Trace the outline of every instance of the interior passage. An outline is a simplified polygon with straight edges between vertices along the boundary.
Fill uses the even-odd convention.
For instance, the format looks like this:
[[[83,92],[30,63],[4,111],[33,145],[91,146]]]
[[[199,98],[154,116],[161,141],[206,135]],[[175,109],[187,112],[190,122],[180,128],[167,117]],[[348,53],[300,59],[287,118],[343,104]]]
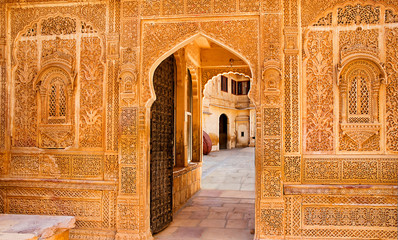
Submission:
[[[202,190],[196,194],[174,215],[174,219],[170,226],[160,233],[155,236],[155,239],[191,240],[196,239],[201,239],[208,240],[213,239],[244,240],[254,239],[251,233],[254,228],[254,199],[255,195],[254,190],[254,148],[237,148],[229,150],[222,150],[218,152],[212,152],[203,158],[202,186]]]

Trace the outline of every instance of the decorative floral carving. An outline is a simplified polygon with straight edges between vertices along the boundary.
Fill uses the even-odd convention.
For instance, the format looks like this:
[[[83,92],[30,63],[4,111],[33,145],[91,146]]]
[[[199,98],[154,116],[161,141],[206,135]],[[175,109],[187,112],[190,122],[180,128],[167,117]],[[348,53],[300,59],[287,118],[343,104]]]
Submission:
[[[281,10],[281,1],[279,0],[262,0],[261,3],[262,7],[262,11],[265,12],[277,12]]]
[[[63,6],[49,7],[21,8],[12,8],[10,16],[11,16],[11,33],[13,40],[18,33],[22,30],[29,24],[42,17],[47,15],[60,14],[77,16],[90,22],[95,23],[95,27],[102,32],[105,32],[105,28],[106,4],[101,3],[97,4],[89,3],[91,4],[83,4],[75,6]]]
[[[264,159],[263,166],[281,166],[281,143],[280,139],[264,139],[264,145],[263,143],[264,149]]]
[[[263,209],[262,208],[260,217],[261,221],[261,233],[268,236],[271,235],[281,235],[283,230],[283,209]]]
[[[123,17],[128,17],[126,18],[133,17],[137,17],[138,15],[138,13],[139,1],[135,0],[131,1],[126,1],[122,2],[122,7]]]
[[[386,89],[386,130],[387,148],[388,150],[398,152],[398,64],[398,48],[397,50],[398,42],[398,28],[391,29],[387,28],[386,31],[386,40],[387,62],[386,67],[388,78],[388,83]]]
[[[15,106],[14,131],[13,145],[16,147],[37,147],[37,103],[35,94],[35,90],[33,87],[33,81],[37,74],[37,66],[38,56],[37,41],[23,41],[18,43],[16,57],[18,64],[15,73],[15,92],[18,94],[14,101]]]
[[[303,182],[308,183],[326,182],[341,183],[367,183],[371,184],[378,183],[393,183],[397,181],[393,176],[398,174],[398,166],[397,159],[391,158],[382,159],[374,158],[304,158],[304,171]]]
[[[365,24],[375,24],[380,23],[380,7],[375,7],[371,5],[362,6],[361,4],[358,4],[354,6],[348,5],[343,8],[338,8],[337,13],[338,25]]]
[[[101,61],[101,55],[102,51],[100,38],[96,37],[82,37],[81,58],[81,82],[80,105],[80,144],[84,147],[102,147],[103,106],[103,77],[104,67]]]
[[[240,12],[258,12],[259,10],[259,0],[239,0],[239,8]]]
[[[280,15],[269,14],[265,16],[264,21],[262,25],[263,33],[262,37],[263,41],[264,62],[272,60],[276,61],[280,61],[281,51],[281,42],[282,34],[281,29],[282,19]]]
[[[322,13],[329,9],[333,8],[334,6],[341,5],[342,5],[348,2],[345,0],[331,0],[327,1],[319,0],[301,0],[301,4],[302,26],[307,26],[311,24],[316,22],[317,17],[322,16]],[[395,0],[380,0],[376,1],[393,7],[398,7],[398,2]],[[366,0],[360,0],[365,4],[366,4]],[[357,14],[355,12],[355,10],[353,14]]]
[[[398,15],[393,13],[395,12],[394,11],[390,9],[386,9],[385,14],[385,23],[397,23],[398,21]]]
[[[190,14],[203,14],[210,13],[211,11],[211,0],[187,0],[187,4],[186,2],[187,8],[187,13]]]
[[[357,30],[345,31],[340,31],[340,37],[339,44],[341,55],[341,59],[351,54],[354,54],[360,52],[364,52],[368,53],[377,57],[379,52],[379,44],[378,40],[379,36],[379,29],[363,30],[359,27]]]
[[[264,122],[263,129],[263,136],[280,136],[281,134],[281,122],[280,109],[278,108],[264,108],[263,119],[263,124]]]
[[[62,17],[58,16],[56,17],[51,17],[46,19],[42,21],[41,26],[41,34],[44,35],[61,35],[72,34],[76,33],[76,20],[68,17]]]
[[[125,200],[121,200],[123,201],[118,201],[117,207],[118,215],[118,224],[117,222],[118,229],[123,229],[131,231],[138,230],[139,224],[138,226],[140,215],[139,217],[139,213],[138,208],[140,207],[135,205]]]
[[[215,0],[214,3],[214,12],[217,13],[224,13],[235,12],[236,10],[236,0]]]
[[[137,176],[136,167],[131,167],[125,166],[127,167],[121,167],[121,184],[120,188],[121,193],[126,194],[135,194],[137,190],[137,185],[136,180],[137,182]]]
[[[303,207],[303,220],[304,225],[309,226],[363,226],[370,227],[368,226],[377,227],[395,227],[397,224],[397,208],[380,208],[358,207],[354,208],[348,207]]]
[[[310,152],[319,151],[333,151],[333,92],[332,69],[332,36],[331,32],[323,31],[325,32],[309,32],[306,47],[307,45],[308,58],[306,66],[307,87],[306,91],[307,91],[306,101],[307,105],[307,116],[305,133],[306,137],[305,141],[306,151]]]

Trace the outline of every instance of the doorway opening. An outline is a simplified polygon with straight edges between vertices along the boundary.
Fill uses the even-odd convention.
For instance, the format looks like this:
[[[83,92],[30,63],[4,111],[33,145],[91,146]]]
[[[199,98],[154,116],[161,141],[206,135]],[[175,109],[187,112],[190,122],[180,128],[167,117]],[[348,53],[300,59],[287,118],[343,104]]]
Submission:
[[[153,83],[156,99],[151,108],[151,123],[150,182],[150,214],[151,230],[157,240],[171,232],[165,229],[174,229],[178,226],[175,238],[182,238],[182,232],[187,231],[186,226],[199,227],[194,231],[202,231],[207,225],[210,232],[215,227],[222,231],[227,232],[239,222],[246,222],[247,229],[249,225],[248,221],[252,218],[254,224],[254,190],[252,195],[253,199],[246,199],[247,203],[236,207],[243,212],[212,213],[209,206],[206,211],[190,211],[190,204],[200,202],[203,194],[208,194],[207,190],[220,192],[216,189],[208,189],[200,191],[204,168],[202,151],[205,111],[203,107],[204,86],[213,77],[229,71],[233,66],[246,71],[242,76],[248,77],[251,73],[249,65],[241,58],[209,38],[202,36],[198,36],[189,43],[165,58],[156,68],[153,73]],[[227,114],[221,114],[214,128],[218,132],[210,136],[212,142],[216,143],[217,148],[227,149],[231,147],[229,142],[232,135],[235,141],[237,137],[245,137],[251,135],[248,131],[249,127],[243,128],[239,127],[239,131],[245,132],[241,135],[236,126],[230,131],[231,120]],[[240,109],[247,103],[241,100],[247,98],[247,85],[243,86],[242,83],[237,83],[234,87],[228,79],[223,88],[224,93],[230,91],[232,86],[235,90],[235,95],[241,94],[246,91],[246,96],[235,96]],[[247,163],[244,164],[237,159],[233,160],[237,175],[247,175],[246,168]],[[253,166],[249,167],[254,173],[254,154],[251,154],[251,150],[245,150],[234,155],[241,156],[246,155]],[[237,198],[248,196],[244,193],[230,192],[230,201],[241,201]],[[217,196],[210,201],[217,201],[216,205],[224,201],[226,196]],[[243,123],[242,116],[235,118],[233,124],[239,126]],[[236,178],[235,180],[247,185],[247,181]],[[219,224],[211,225],[214,216]],[[237,191],[241,189],[241,184],[230,183],[238,186]],[[201,233],[198,239],[205,239]],[[245,234],[250,236],[246,228]],[[252,184],[254,189],[254,175]],[[208,204],[205,200],[202,204]],[[253,204],[252,208],[247,206]]]
[[[219,118],[219,148],[222,149],[227,149],[227,145],[228,127],[228,118],[225,114],[221,114]]]

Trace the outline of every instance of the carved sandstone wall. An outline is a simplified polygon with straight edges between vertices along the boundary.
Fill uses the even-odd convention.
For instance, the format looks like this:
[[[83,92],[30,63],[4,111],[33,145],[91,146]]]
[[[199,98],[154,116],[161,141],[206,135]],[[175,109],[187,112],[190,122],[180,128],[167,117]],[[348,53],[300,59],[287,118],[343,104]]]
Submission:
[[[76,215],[76,228],[71,231],[71,239],[151,239],[149,223],[149,109],[155,97],[152,83],[152,74],[160,62],[198,36],[207,38],[230,51],[246,62],[249,68],[232,70],[247,73],[252,79],[250,97],[256,107],[256,239],[283,238],[370,238],[397,239],[398,113],[398,40],[398,3],[393,0],[333,0],[329,1],[299,0],[166,0],[28,1],[5,0],[0,6],[0,213]],[[221,68],[194,73],[198,82],[204,84],[214,76],[226,70]]]

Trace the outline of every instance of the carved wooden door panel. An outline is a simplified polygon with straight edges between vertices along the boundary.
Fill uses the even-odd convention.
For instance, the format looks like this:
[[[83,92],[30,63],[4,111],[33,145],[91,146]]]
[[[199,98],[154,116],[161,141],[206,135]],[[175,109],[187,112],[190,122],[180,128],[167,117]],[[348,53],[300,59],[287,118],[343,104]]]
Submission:
[[[150,143],[151,147],[150,162],[151,194],[150,192],[151,224],[151,229],[153,233],[158,233],[168,226],[172,219],[172,193],[173,177],[174,155],[174,104],[175,60],[174,56],[170,56],[160,64],[155,71],[153,80],[156,99],[151,108],[151,136]]]

